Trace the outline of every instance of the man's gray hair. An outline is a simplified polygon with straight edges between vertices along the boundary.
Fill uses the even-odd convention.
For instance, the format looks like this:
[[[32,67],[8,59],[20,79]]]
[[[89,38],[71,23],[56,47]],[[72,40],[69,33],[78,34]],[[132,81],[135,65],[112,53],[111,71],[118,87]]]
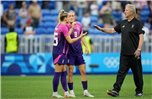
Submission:
[[[135,5],[131,4],[129,4],[125,5],[130,8],[132,11],[134,16],[136,16],[136,9]]]

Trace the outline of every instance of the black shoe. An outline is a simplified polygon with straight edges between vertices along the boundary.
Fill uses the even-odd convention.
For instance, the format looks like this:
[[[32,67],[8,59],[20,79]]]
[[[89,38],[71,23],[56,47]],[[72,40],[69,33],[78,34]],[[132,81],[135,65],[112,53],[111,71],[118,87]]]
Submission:
[[[139,97],[143,96],[143,93],[136,93],[135,96]]]
[[[117,91],[113,90],[107,90],[107,94],[113,97],[115,97],[119,96],[119,93]]]

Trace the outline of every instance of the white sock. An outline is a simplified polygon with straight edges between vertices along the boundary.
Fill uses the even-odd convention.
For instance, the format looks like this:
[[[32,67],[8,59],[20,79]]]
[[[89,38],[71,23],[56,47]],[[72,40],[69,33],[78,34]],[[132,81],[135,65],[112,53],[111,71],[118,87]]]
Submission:
[[[74,91],[72,90],[69,91],[72,93],[74,93]]]
[[[84,92],[88,92],[88,90],[84,90]]]
[[[68,91],[63,92],[66,94],[68,94]]]
[[[53,92],[54,95],[57,95],[59,93],[57,92]]]

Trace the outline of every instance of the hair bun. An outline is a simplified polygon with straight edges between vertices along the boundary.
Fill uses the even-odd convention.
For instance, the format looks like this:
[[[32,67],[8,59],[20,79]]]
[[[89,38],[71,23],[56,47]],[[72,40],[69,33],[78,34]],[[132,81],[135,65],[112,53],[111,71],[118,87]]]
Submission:
[[[60,14],[63,14],[65,12],[62,8],[62,10],[60,10]]]

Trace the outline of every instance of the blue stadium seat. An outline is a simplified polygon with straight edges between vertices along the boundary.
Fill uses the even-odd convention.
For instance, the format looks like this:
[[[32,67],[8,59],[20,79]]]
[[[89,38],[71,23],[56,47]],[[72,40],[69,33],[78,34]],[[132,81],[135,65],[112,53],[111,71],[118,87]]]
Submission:
[[[51,10],[51,16],[58,16],[59,11],[54,9],[55,10]]]
[[[54,28],[49,28],[46,30],[46,34],[53,34],[54,32]]]
[[[15,31],[19,34],[24,34],[23,29],[21,28],[15,28]]]
[[[115,22],[118,22],[122,20],[122,12],[120,11],[113,10],[112,13],[113,18],[117,21]]]
[[[38,3],[41,7],[42,5],[42,1],[44,0],[38,0]]]
[[[36,28],[35,30],[36,34],[45,34],[45,29],[43,28]]]
[[[21,20],[20,16],[16,16],[16,27],[19,27],[20,26],[20,22]]]
[[[12,0],[13,1],[9,1],[3,0],[2,2],[4,10],[9,8],[9,5],[12,4],[13,4],[15,8],[16,5],[16,2]]]
[[[91,28],[88,30],[89,34],[101,34],[101,31],[98,30],[94,28]]]
[[[39,26],[41,28],[46,28],[44,29],[51,28],[55,28],[55,27],[57,23],[55,22],[41,22]]]
[[[82,21],[82,17],[80,15],[78,18],[77,16],[77,21],[81,22]]]
[[[142,21],[143,22],[147,22],[148,18],[149,18],[149,14],[150,14],[149,10],[142,10],[140,13],[140,17]]]
[[[5,34],[9,32],[9,29],[7,28],[2,27],[1,30],[1,34]],[[21,28],[15,28],[15,31],[19,34],[23,34],[23,29]]]
[[[143,10],[149,10],[149,6],[145,6],[144,5]]]
[[[49,3],[49,9],[55,9],[56,3],[56,1],[54,0],[55,1],[51,0]]]
[[[55,28],[56,24],[56,22],[46,22],[45,24],[45,28]]]
[[[46,9],[44,9],[42,10],[42,14],[43,18],[45,16],[50,16],[51,14],[50,10]]]
[[[9,8],[9,4],[5,1],[2,1],[3,6],[4,10]]]
[[[98,21],[98,17],[96,16],[90,16],[91,20],[91,22],[97,23],[96,22]]]
[[[38,28],[44,28],[45,21],[44,23],[43,21],[41,22],[40,23]]]
[[[18,17],[19,11],[21,9],[15,9],[15,11]]]
[[[1,27],[1,34],[4,34],[8,33],[9,29],[8,31],[8,28]]]
[[[42,18],[42,21],[45,22],[56,22],[57,20],[57,16],[46,16]]]

